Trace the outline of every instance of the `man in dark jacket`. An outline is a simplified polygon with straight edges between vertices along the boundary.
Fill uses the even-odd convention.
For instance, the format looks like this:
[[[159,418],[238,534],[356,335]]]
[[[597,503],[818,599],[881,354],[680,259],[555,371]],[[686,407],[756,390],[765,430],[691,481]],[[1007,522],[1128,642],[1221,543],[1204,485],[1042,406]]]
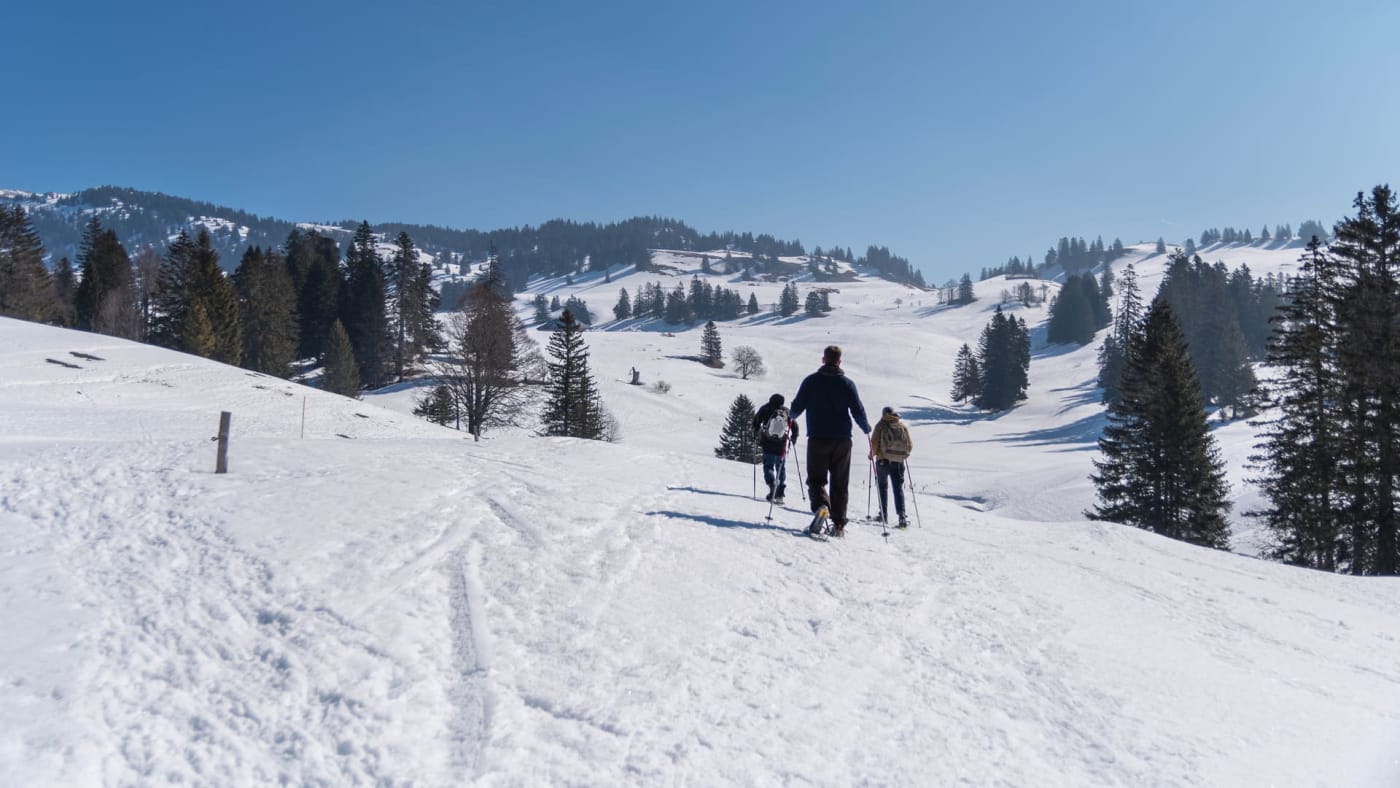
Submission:
[[[765,499],[783,506],[785,493],[785,455],[789,443],[795,444],[798,436],[797,425],[790,419],[783,395],[775,393],[765,405],[760,407],[752,423],[753,432],[761,447],[763,456],[764,478],[769,490]]]
[[[820,515],[825,508],[834,527],[832,535],[842,537],[847,519],[848,492],[852,443],[852,420],[868,436],[871,429],[855,385],[840,369],[842,350],[834,345],[824,349],[821,369],[804,379],[793,402],[790,418],[794,419],[806,412],[808,436],[808,485],[813,513]],[[830,498],[825,489],[830,476]]]

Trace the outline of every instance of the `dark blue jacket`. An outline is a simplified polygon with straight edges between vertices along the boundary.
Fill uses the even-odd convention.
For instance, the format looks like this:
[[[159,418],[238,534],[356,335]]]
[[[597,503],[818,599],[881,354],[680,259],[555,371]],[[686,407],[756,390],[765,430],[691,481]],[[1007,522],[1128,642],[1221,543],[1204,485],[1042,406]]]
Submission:
[[[804,379],[793,401],[790,416],[794,419],[806,412],[807,417],[806,424],[809,438],[827,439],[852,437],[852,418],[867,435],[871,429],[855,385],[838,366],[824,365],[816,372]]]

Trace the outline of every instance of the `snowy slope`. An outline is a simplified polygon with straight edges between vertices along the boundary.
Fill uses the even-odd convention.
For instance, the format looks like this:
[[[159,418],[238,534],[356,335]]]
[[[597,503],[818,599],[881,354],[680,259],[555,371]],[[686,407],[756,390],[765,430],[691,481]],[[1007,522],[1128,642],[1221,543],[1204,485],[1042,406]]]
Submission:
[[[1127,528],[1077,522],[1089,454],[1079,433],[1093,408],[1079,385],[1090,376],[1093,349],[1036,351],[1031,402],[996,419],[944,404],[952,353],[985,323],[997,284],[974,306],[949,310],[887,282],[840,283],[833,316],[816,320],[761,318],[721,328],[726,344],[758,346],[772,371],[749,383],[684,358],[698,352],[698,331],[600,330],[588,336],[606,400],[624,423],[623,443],[608,445],[501,431],[477,444],[403,414],[411,388],[359,403],[176,353],[96,336],[0,319],[0,632],[0,774],[6,784],[228,783],[605,784],[1396,784],[1400,717],[1400,582],[1330,576],[1171,542]],[[724,412],[736,392],[790,394],[829,341],[840,341],[869,407],[894,403],[915,421],[918,526],[884,540],[868,525],[827,546],[797,535],[806,520],[798,495],[768,523],[745,466],[712,458]],[[214,429],[219,409],[234,412],[230,475],[212,475]],[[620,281],[544,284],[610,308]],[[631,366],[674,384],[668,395],[624,383]],[[773,301],[780,285],[763,283],[759,300]]]

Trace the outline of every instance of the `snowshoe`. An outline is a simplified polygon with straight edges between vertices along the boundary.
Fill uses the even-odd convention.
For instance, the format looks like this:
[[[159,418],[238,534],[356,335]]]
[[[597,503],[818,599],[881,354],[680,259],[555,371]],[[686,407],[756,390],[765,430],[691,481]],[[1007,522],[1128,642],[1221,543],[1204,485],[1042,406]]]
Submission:
[[[807,530],[809,536],[820,541],[826,541],[831,528],[829,517],[829,510],[825,507],[821,507],[814,515],[812,521]]]

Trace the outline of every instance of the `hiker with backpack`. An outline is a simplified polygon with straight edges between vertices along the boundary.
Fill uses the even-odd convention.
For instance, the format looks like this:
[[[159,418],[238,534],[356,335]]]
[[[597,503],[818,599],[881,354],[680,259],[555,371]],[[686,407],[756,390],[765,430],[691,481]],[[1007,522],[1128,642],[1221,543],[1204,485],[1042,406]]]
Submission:
[[[766,404],[760,407],[752,423],[754,434],[762,450],[764,480],[769,488],[765,500],[780,505],[784,505],[785,489],[785,459],[788,445],[797,443],[798,427],[790,417],[788,409],[784,406],[785,398],[780,394],[774,393]]]
[[[815,536],[829,518],[832,527],[831,536],[842,537],[846,526],[853,420],[867,436],[871,430],[855,384],[841,370],[842,349],[833,344],[824,349],[821,368],[804,379],[794,399],[790,416],[794,420],[805,412],[807,419],[807,479],[811,508],[815,516],[809,531]],[[827,493],[828,476],[830,481],[830,498]]]
[[[905,463],[912,451],[912,438],[907,427],[893,408],[887,406],[882,409],[882,416],[870,436],[869,460],[874,461],[880,508],[879,521],[888,524],[887,490],[886,481],[892,482],[894,503],[898,519],[897,528],[907,528],[909,523],[906,516],[903,486],[905,475]]]

